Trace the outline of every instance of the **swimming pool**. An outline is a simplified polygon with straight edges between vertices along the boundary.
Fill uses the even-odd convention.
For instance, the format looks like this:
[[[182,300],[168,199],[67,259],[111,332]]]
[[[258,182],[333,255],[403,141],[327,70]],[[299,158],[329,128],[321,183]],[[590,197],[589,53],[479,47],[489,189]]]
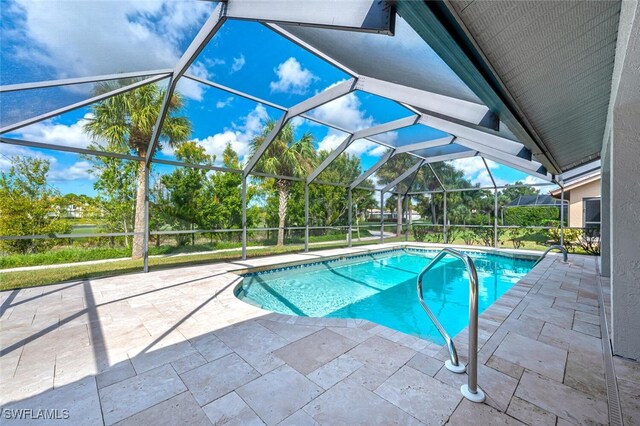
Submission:
[[[303,316],[365,319],[411,335],[418,336],[442,344],[443,340],[418,301],[416,290],[416,279],[419,272],[437,255],[438,251],[415,249],[399,249],[298,266],[291,268],[246,274],[242,283],[234,292],[238,298],[263,309],[284,314]],[[447,256],[424,277],[424,299],[452,337],[468,325],[468,306],[469,290],[468,275],[463,263],[459,259]],[[510,288],[532,268],[534,261],[482,252],[468,251],[476,266],[479,282],[479,312],[483,311]]]

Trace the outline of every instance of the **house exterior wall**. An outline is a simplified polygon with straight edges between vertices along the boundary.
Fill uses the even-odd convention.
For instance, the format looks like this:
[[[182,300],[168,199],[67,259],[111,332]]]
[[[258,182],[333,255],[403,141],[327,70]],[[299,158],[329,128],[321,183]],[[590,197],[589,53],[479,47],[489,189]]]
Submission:
[[[578,187],[571,190],[568,199],[569,199],[568,226],[571,227],[584,227],[583,200],[584,198],[599,197],[601,196],[601,188],[600,179],[594,181]]]

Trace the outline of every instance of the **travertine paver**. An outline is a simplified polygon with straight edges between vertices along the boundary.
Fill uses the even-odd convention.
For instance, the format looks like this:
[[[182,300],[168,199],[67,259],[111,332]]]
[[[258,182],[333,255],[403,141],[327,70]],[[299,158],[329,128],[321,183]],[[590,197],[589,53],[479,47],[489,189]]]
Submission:
[[[214,425],[241,426],[249,425],[254,426],[260,426],[264,424],[257,415],[235,392],[232,392],[204,406],[203,409],[209,419]]]
[[[99,391],[104,420],[106,424],[110,425],[148,408],[187,390],[183,383],[170,365],[165,365],[103,388]]]
[[[416,425],[421,424],[418,420],[396,406],[382,398],[350,379],[346,379],[330,389],[304,407],[305,411],[316,421],[321,424],[354,425],[369,425],[373,424],[384,425]]]
[[[275,425],[289,416],[322,393],[322,389],[314,383],[288,365],[284,365],[239,388],[236,392],[260,417],[267,425]]]
[[[121,426],[156,425],[175,425],[180,424],[184,425],[203,426],[210,425],[210,422],[203,411],[193,397],[190,392],[184,392],[125,419],[115,424]]]
[[[275,351],[274,354],[298,371],[303,374],[308,374],[354,347],[357,343],[343,336],[326,329],[323,329]]]
[[[310,260],[380,248],[375,246],[231,262],[84,281],[0,293],[0,404],[5,408],[70,408],[70,424],[153,424],[202,423],[246,425],[275,424],[281,421],[283,425],[342,424],[519,424],[544,424],[606,423],[608,419],[604,373],[603,345],[595,258],[571,255],[568,265],[557,261],[558,256],[549,256],[482,314],[479,323],[479,384],[487,393],[487,403],[479,405],[463,400],[458,390],[467,375],[454,375],[442,367],[449,354],[443,347],[363,320],[292,317],[267,312],[237,300],[232,293],[239,280],[233,269]],[[615,358],[621,405],[626,425],[640,421],[640,363]],[[467,329],[454,338],[461,361],[466,361]]]
[[[552,346],[517,334],[509,333],[502,342],[494,354],[505,360],[529,369],[559,381],[563,379],[567,352]]]
[[[260,376],[252,367],[236,354],[231,354],[224,357],[187,372],[180,376],[201,406],[206,404]]]

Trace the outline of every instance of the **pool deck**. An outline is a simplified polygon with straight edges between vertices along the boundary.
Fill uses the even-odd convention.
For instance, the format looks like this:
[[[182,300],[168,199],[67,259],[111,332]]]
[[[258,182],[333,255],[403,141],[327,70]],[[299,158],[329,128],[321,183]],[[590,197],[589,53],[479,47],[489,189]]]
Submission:
[[[295,254],[73,282],[0,293],[0,399],[2,424],[10,424],[9,417],[43,415],[40,409],[66,419],[52,421],[56,424],[234,424],[238,425],[387,424],[608,424],[610,412],[606,375],[608,342],[602,340],[605,323],[601,315],[600,281],[595,257],[570,255],[568,265],[554,254],[546,258],[479,317],[478,383],[488,396],[484,404],[474,404],[462,398],[459,388],[467,378],[444,369],[445,348],[363,320],[294,317],[269,313],[235,299],[232,291],[241,279],[231,271],[398,246],[393,244]],[[614,370],[624,424],[640,424],[640,363],[614,357]],[[455,338],[461,360],[466,361],[466,330]],[[20,408],[34,410],[30,412],[11,411]]]

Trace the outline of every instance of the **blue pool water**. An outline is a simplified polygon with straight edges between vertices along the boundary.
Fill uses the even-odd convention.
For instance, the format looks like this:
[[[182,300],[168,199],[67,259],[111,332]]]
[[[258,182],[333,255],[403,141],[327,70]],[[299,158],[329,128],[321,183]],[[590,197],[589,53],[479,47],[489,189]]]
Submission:
[[[416,287],[416,276],[438,252],[419,250],[394,250],[394,251],[314,264],[291,269],[246,275],[242,284],[236,291],[236,296],[244,301],[273,312],[299,316],[365,319],[384,326],[440,343],[445,343],[418,302]],[[450,335],[454,336],[468,324],[468,302],[469,292],[468,275],[463,263],[458,259],[448,256],[429,272],[424,278],[424,298]],[[484,253],[469,252],[476,266],[479,282],[479,312],[483,311],[529,271],[533,265],[534,261]]]

